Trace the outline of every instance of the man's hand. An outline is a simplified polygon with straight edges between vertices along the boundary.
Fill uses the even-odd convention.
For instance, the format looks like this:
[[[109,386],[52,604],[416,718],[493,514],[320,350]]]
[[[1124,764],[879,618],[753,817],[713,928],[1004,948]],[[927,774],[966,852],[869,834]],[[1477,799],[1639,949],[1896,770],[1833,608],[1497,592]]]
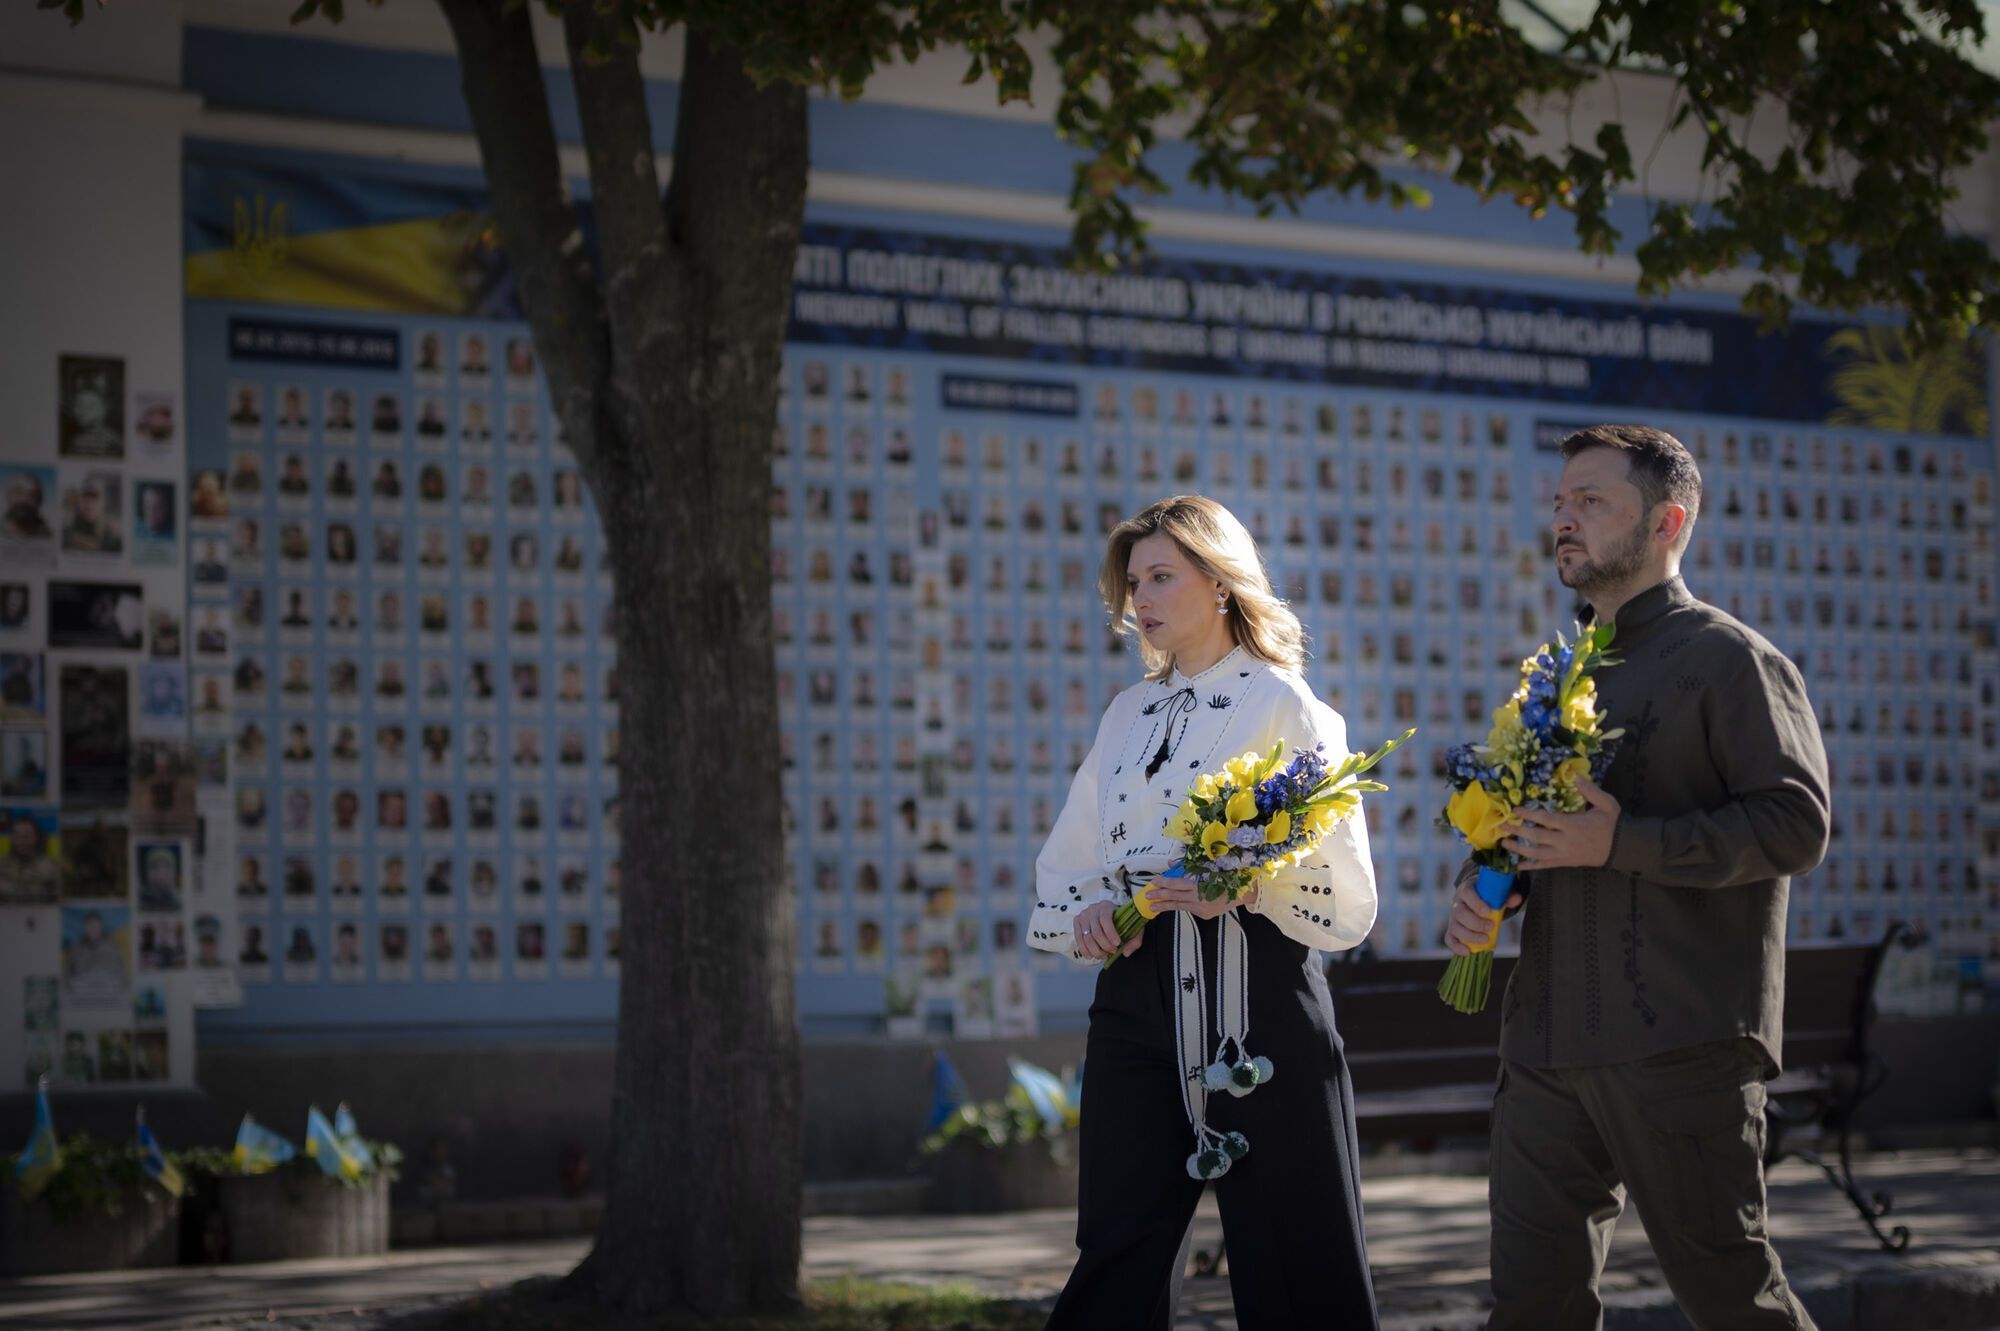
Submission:
[[[1501,918],[1505,911],[1520,907],[1524,898],[1519,892],[1511,893],[1501,910],[1497,911],[1487,905],[1479,896],[1475,888],[1476,879],[1467,879],[1459,884],[1447,926],[1446,943],[1455,955],[1467,955],[1476,950],[1490,949],[1496,939]]]
[[[1576,787],[1588,805],[1582,813],[1566,814],[1537,809],[1518,809],[1509,822],[1515,833],[1501,842],[1502,847],[1516,855],[1521,872],[1559,868],[1594,868],[1604,866],[1610,855],[1622,806],[1588,778],[1579,779]]]

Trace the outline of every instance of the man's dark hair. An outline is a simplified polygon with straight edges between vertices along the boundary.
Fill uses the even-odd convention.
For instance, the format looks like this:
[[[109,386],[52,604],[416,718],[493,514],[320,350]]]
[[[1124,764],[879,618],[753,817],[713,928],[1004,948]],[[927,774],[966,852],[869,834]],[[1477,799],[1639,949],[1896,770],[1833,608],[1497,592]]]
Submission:
[[[1565,462],[1590,449],[1605,448],[1621,451],[1627,458],[1630,476],[1648,513],[1661,502],[1674,502],[1686,509],[1688,517],[1677,546],[1684,549],[1702,499],[1702,479],[1693,457],[1680,441],[1665,431],[1643,425],[1605,424],[1576,431],[1561,439],[1558,449]]]

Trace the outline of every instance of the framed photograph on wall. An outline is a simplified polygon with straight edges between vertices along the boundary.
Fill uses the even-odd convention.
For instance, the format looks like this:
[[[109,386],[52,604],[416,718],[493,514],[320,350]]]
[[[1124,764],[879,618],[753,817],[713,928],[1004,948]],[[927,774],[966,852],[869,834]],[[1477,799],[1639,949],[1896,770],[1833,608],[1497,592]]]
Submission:
[[[144,616],[144,590],[140,584],[72,581],[51,581],[48,585],[48,645],[52,648],[82,648],[139,651],[143,645]]]
[[[59,452],[66,457],[117,460],[125,457],[125,361],[121,358],[73,355],[59,356]]]

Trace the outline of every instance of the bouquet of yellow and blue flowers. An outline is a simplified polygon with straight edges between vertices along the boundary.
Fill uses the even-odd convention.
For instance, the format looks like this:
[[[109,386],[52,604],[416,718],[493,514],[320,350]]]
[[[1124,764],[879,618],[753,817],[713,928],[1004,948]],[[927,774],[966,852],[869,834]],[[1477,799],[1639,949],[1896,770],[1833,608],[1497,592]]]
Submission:
[[[1266,756],[1249,752],[1229,761],[1222,771],[1200,776],[1164,829],[1166,836],[1183,847],[1183,854],[1166,875],[1194,877],[1203,900],[1238,899],[1254,885],[1309,857],[1328,833],[1359,810],[1364,793],[1387,790],[1383,784],[1361,778],[1416,732],[1413,728],[1369,753],[1350,753],[1336,766],[1330,766],[1321,746],[1295,754],[1289,764],[1279,766],[1286,744],[1281,738]],[[1155,914],[1143,889],[1113,912],[1121,941],[1134,937]]]
[[[1509,897],[1518,866],[1513,854],[1500,847],[1507,823],[1518,808],[1539,807],[1570,813],[1583,811],[1585,802],[1576,785],[1578,778],[1599,781],[1610,763],[1621,730],[1607,729],[1598,710],[1593,673],[1616,659],[1609,654],[1615,625],[1584,630],[1573,645],[1558,636],[1554,649],[1545,643],[1521,665],[1521,682],[1506,704],[1494,712],[1494,724],[1484,744],[1462,744],[1446,753],[1447,776],[1454,789],[1438,824],[1464,838],[1479,869],[1476,892],[1494,914],[1494,933],[1480,949],[1451,960],[1439,988],[1441,998],[1461,1013],[1481,1012],[1489,999],[1492,951],[1497,940],[1500,911]]]

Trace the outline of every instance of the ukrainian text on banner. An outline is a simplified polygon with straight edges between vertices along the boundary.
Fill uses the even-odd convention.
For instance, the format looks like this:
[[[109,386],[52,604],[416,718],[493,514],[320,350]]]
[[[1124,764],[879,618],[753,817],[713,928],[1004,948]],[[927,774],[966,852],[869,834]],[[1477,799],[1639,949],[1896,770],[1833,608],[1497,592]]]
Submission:
[[[809,228],[796,266],[791,338],[800,341],[1598,405],[1979,436],[1985,432],[1986,378],[1982,351],[1971,346],[1912,359],[1894,329],[1799,318],[1788,330],[1760,335],[1754,321],[1736,313],[1544,295],[1524,290],[1350,276],[1324,271],[1161,257],[1128,271],[1095,275],[1070,270],[1062,248],[824,226]]]

